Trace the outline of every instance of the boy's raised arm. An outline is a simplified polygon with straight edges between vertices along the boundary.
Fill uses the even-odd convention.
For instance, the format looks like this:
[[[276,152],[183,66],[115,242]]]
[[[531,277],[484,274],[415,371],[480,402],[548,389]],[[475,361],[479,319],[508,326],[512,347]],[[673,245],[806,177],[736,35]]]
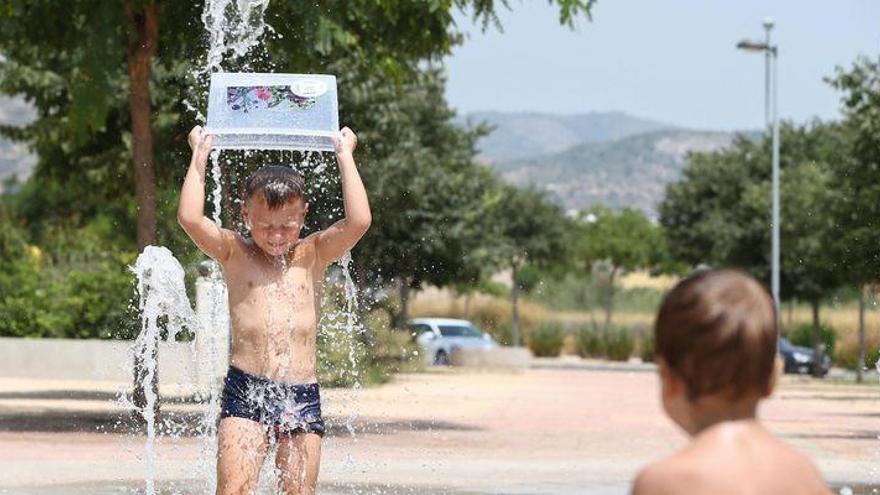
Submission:
[[[336,143],[337,159],[340,172],[343,193],[344,217],[327,229],[317,233],[317,253],[321,262],[326,265],[338,259],[354,246],[368,229],[371,223],[371,213],[367,195],[353,158],[353,152],[357,143],[356,134],[346,127],[341,130],[340,137]]]
[[[189,168],[182,187],[177,214],[179,224],[200,249],[208,256],[222,262],[229,257],[234,239],[234,234],[230,231],[220,228],[214,221],[204,216],[206,163],[211,150],[212,142],[212,136],[205,134],[203,129],[199,126],[195,126],[190,133],[188,139],[192,152],[192,157]]]

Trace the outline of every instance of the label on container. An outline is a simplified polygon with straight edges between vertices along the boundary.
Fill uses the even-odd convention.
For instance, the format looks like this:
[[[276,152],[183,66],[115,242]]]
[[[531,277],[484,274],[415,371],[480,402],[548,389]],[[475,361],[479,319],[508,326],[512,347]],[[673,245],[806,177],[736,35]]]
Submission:
[[[290,85],[274,86],[233,86],[227,87],[227,107],[234,111],[247,113],[257,110],[278,110],[307,109],[313,106],[316,100],[328,90],[326,84],[317,80],[301,80]]]

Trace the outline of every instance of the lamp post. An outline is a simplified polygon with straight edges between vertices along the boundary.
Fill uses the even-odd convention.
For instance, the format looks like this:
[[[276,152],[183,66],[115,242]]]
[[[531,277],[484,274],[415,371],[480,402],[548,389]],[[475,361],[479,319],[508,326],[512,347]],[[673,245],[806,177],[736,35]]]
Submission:
[[[748,40],[741,41],[735,46],[746,51],[764,53],[765,57],[765,123],[772,132],[772,241],[771,264],[771,289],[778,316],[780,307],[780,213],[779,172],[779,131],[778,108],[778,46],[770,43],[770,33],[774,25],[773,19],[768,18],[762,23],[765,30],[765,42],[759,42]]]

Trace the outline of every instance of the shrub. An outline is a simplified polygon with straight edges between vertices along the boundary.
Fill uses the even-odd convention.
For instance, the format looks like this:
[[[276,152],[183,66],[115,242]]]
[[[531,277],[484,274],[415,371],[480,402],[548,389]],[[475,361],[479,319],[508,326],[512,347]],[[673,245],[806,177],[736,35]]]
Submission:
[[[639,356],[643,362],[653,362],[655,358],[655,344],[653,331],[644,331],[639,338]]]
[[[579,328],[575,333],[575,341],[577,354],[582,357],[604,357],[604,347],[600,329],[594,325],[592,326]]]
[[[813,325],[809,323],[803,323],[797,325],[792,329],[787,332],[787,339],[794,345],[812,348],[813,346],[812,338],[813,332]],[[836,338],[836,331],[829,325],[822,323],[820,326],[821,337],[826,346],[828,355],[834,357]]]
[[[27,244],[24,233],[8,221],[0,221],[0,316],[0,335],[19,337],[108,338],[131,338],[129,302],[133,295],[134,277],[126,266],[134,261],[134,254],[117,251],[102,242],[96,224],[69,230],[50,229],[44,236],[43,248]]]
[[[528,341],[528,346],[537,357],[554,357],[559,356],[561,350],[565,339],[565,333],[562,328],[557,325],[549,324],[544,324],[530,334]]]
[[[612,327],[604,330],[595,325],[581,328],[576,332],[576,347],[578,355],[582,357],[598,357],[618,361],[626,361],[631,357],[635,349],[635,341],[632,330],[622,327]]]
[[[834,363],[835,365],[854,370],[859,366],[859,352],[857,339],[839,344],[835,352]],[[874,369],[880,356],[880,343],[873,339],[869,339],[866,343],[865,363],[861,363],[864,369]]]
[[[606,341],[606,355],[610,360],[617,361],[627,361],[632,355],[635,348],[634,339],[632,333],[629,329],[622,327],[613,327],[604,333]]]

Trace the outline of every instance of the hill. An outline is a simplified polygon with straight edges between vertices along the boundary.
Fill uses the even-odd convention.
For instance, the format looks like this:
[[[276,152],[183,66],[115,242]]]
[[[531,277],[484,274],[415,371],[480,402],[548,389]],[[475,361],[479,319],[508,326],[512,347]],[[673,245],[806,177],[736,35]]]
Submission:
[[[686,153],[693,151],[714,151],[730,145],[734,137],[734,133],[681,130],[663,130],[634,135],[611,141],[583,143],[557,153],[521,160],[497,160],[488,162],[506,179],[517,186],[534,185],[550,190],[567,210],[581,209],[595,203],[601,203],[613,208],[636,207],[655,217],[657,206],[663,197],[666,184],[677,180],[686,163]]]
[[[498,112],[476,112],[467,115],[460,121],[474,124],[484,122],[495,128],[493,132],[478,143],[481,161],[485,164],[536,157],[560,152],[582,144],[609,141],[637,134],[665,129],[674,129],[671,125],[631,116],[621,112],[595,112],[583,114],[563,115],[523,112],[512,113]]]

